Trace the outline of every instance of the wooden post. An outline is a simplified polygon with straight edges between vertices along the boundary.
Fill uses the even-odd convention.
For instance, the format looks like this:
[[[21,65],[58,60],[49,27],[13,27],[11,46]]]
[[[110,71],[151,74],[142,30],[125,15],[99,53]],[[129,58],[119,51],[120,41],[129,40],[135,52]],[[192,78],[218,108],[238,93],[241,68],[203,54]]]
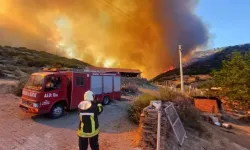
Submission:
[[[183,72],[182,59],[182,47],[183,46],[179,45],[179,52],[180,66],[180,71],[181,85],[181,92],[184,93],[184,85]]]
[[[160,137],[161,133],[160,135],[161,127],[161,112],[162,111],[158,110],[158,120],[157,133],[157,149],[155,150],[160,150],[160,141],[161,135]]]

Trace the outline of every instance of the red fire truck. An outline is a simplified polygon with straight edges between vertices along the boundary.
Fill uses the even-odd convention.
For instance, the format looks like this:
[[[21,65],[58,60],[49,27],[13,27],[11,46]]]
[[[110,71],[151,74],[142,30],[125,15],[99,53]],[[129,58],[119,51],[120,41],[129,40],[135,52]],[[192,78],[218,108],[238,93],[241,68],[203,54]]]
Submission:
[[[41,72],[34,73],[31,75],[22,92],[22,97],[19,105],[21,109],[25,111],[30,113],[41,114],[49,114],[53,118],[58,118],[63,115],[65,110],[77,109],[79,103],[83,100],[85,91],[89,90],[93,91],[95,99],[99,102],[101,102],[105,105],[109,104],[110,100],[115,99],[120,99],[121,95],[120,88],[121,82],[119,73],[111,73],[94,71],[83,69],[76,69],[64,70],[60,69],[53,68],[55,69],[45,69]]]

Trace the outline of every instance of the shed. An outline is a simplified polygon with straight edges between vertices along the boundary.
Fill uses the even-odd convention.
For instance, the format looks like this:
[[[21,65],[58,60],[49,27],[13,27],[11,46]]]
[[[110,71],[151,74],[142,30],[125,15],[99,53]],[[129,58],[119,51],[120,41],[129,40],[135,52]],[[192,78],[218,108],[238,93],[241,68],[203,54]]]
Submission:
[[[108,73],[121,73],[119,74],[123,77],[137,77],[141,78],[141,73],[143,73],[139,70],[137,69],[132,69],[116,68],[109,68],[93,67],[88,67],[88,69],[99,71],[104,71]]]
[[[222,108],[222,104],[221,100],[220,100],[216,97],[203,97],[199,96],[201,97],[192,97],[194,98],[194,102],[195,106],[198,110],[202,112],[206,112],[216,114],[221,112]]]

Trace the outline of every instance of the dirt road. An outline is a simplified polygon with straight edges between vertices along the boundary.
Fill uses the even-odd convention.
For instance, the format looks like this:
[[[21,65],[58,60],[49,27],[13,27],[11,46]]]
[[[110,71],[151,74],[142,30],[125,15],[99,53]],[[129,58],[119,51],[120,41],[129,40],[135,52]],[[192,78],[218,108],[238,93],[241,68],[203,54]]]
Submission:
[[[8,150],[12,149],[19,150],[54,150],[58,149],[63,150],[74,150],[78,149],[78,139],[76,135],[76,131],[78,124],[78,117],[76,111],[71,112],[67,114],[61,118],[54,120],[49,119],[43,116],[33,117],[21,112],[18,108],[18,100],[19,98],[10,94],[0,94],[0,150]],[[103,114],[100,115],[100,146],[102,150],[131,150],[135,149],[133,146],[133,139],[135,136],[135,132],[136,126],[135,126],[127,120],[126,113],[126,109],[128,105],[129,101],[123,100],[125,101],[115,101],[108,106],[105,106]]]
[[[28,115],[20,111],[18,107],[19,98],[11,94],[0,94],[0,150],[58,150],[56,149],[65,150],[78,150],[78,138],[76,134],[76,130],[78,125],[78,118],[77,111],[70,112],[61,118],[52,120],[44,116],[34,116]],[[127,119],[127,107],[131,101],[128,100],[133,98],[128,96],[121,101],[114,101],[109,105],[104,107],[104,111],[99,118],[101,134],[100,135],[100,144],[101,150],[134,150],[138,137],[136,131],[137,127]],[[188,138],[186,139],[182,148],[176,147],[173,149],[182,149],[186,150],[193,149],[210,149],[245,150],[250,149],[250,126],[238,125],[234,124],[234,129],[227,131],[221,128],[206,123],[205,126],[211,132],[212,136],[211,138],[201,138],[195,135],[192,131],[188,131]],[[176,143],[174,134],[172,140],[168,141],[168,146],[172,143]],[[147,92],[149,91],[141,90],[143,92]],[[154,90],[149,92],[155,92]]]

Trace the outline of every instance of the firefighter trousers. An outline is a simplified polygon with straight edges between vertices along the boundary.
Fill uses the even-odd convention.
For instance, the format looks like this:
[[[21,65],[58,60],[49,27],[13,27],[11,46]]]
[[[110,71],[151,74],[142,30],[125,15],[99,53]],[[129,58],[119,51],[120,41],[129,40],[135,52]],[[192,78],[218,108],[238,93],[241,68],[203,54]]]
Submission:
[[[88,148],[88,143],[90,143],[90,146],[92,150],[99,150],[98,137],[98,133],[96,136],[88,138],[85,138],[79,137],[79,150],[87,150]]]

